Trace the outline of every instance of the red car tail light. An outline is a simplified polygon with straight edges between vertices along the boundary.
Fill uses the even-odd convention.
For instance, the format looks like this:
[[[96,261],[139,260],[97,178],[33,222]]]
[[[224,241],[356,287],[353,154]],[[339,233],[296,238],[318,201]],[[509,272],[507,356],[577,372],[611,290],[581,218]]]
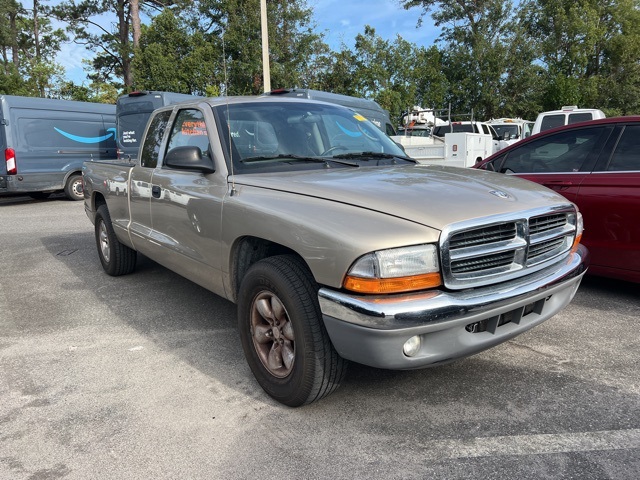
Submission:
[[[15,150],[10,148],[5,149],[5,153],[6,171],[7,175],[17,175],[17,166],[15,156]]]

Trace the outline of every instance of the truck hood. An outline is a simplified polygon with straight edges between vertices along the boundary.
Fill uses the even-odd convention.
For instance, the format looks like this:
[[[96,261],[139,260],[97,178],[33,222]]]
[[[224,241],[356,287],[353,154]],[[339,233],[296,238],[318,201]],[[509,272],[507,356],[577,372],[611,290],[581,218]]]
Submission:
[[[408,166],[344,168],[287,172],[236,175],[230,179],[237,186],[247,186],[273,190],[346,204],[401,218],[434,228],[441,229],[446,225],[466,220],[561,204],[569,204],[568,200],[551,190],[534,183],[516,177],[473,169],[423,165]]]

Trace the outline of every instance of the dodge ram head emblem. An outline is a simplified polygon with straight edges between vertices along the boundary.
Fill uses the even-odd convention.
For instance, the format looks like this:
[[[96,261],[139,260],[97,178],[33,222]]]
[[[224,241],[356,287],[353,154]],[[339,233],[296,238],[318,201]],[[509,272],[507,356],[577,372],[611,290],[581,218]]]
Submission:
[[[512,197],[507,193],[502,191],[496,190],[491,190],[489,193],[503,199],[509,199]]]

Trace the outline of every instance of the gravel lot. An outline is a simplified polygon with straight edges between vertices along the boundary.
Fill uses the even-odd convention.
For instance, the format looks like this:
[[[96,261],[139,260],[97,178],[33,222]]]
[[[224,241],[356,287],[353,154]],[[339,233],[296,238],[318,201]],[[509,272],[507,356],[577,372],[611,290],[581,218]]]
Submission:
[[[262,392],[245,363],[235,325],[235,306],[146,259],[139,258],[136,273],[115,279],[103,273],[96,253],[92,227],[80,202],[70,202],[59,196],[42,202],[20,197],[0,197],[0,479],[328,479],[456,479],[519,478],[638,479],[640,470],[640,285],[595,278],[586,278],[573,303],[553,319],[525,334],[492,350],[444,367],[407,372],[393,372],[352,365],[344,384],[335,394],[315,404],[294,410],[278,405]]]

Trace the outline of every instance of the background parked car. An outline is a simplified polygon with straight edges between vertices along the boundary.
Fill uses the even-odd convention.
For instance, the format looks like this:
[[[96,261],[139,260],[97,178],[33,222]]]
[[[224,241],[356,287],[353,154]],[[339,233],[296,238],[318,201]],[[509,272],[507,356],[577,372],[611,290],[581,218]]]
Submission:
[[[589,273],[636,282],[640,282],[640,116],[603,119],[564,126],[538,134],[500,151],[474,167],[519,176],[551,188],[577,204],[583,214],[585,227],[583,242],[593,254]]]

